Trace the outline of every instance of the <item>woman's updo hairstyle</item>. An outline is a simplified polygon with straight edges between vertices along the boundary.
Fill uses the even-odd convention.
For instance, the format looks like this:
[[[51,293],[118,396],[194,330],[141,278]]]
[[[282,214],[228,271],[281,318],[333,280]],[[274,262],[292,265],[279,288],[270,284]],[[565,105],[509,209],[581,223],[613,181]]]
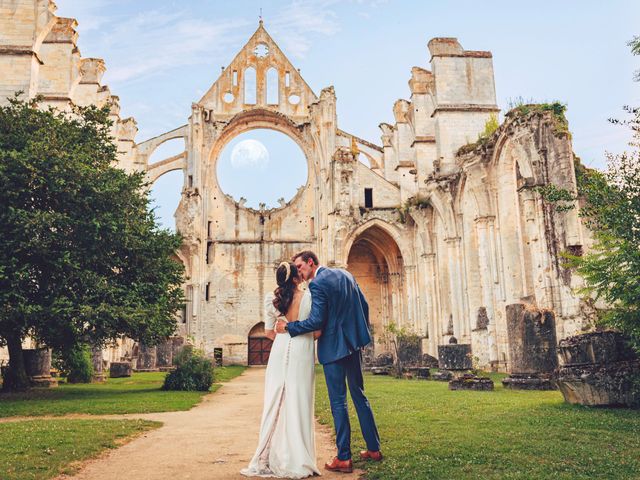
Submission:
[[[294,293],[297,287],[293,280],[298,277],[298,270],[294,263],[290,262],[282,262],[278,267],[276,271],[276,279],[278,287],[274,292],[273,306],[283,315],[285,315],[289,308],[293,299]]]

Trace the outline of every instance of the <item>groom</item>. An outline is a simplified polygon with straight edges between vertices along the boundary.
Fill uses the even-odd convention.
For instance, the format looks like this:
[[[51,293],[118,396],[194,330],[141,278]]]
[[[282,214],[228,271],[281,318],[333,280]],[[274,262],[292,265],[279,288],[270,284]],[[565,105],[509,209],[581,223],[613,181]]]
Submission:
[[[327,470],[349,473],[352,471],[350,440],[351,429],[348,415],[346,382],[357,413],[363,436],[366,442],[367,450],[360,453],[360,458],[378,461],[382,459],[379,436],[371,408],[364,392],[360,349],[371,342],[368,326],[368,304],[352,275],[345,270],[329,268],[319,265],[317,256],[312,251],[304,251],[295,255],[292,260],[305,281],[311,280],[309,286],[312,296],[312,307],[307,320],[290,322],[280,321],[276,322],[276,332],[281,333],[288,332],[292,337],[317,330],[322,330],[322,334],[318,341],[318,359],[323,366],[336,433],[337,457],[324,465]]]

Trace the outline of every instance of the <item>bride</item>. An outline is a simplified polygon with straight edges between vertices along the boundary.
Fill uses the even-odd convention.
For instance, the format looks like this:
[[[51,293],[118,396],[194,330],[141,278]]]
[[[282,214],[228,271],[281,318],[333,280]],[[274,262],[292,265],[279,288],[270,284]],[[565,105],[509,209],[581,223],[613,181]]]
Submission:
[[[271,305],[267,305],[267,318],[264,329],[271,340],[275,336],[266,370],[264,403],[258,447],[248,467],[240,472],[246,476],[294,478],[298,479],[320,473],[316,465],[314,429],[314,390],[315,374],[314,370],[315,350],[314,339],[319,337],[321,332],[317,331],[292,338],[287,334],[276,335],[273,331],[277,317],[283,315],[290,321],[307,319],[311,308],[311,295],[309,290],[300,290],[302,280],[294,263],[282,262],[276,270],[277,288]]]

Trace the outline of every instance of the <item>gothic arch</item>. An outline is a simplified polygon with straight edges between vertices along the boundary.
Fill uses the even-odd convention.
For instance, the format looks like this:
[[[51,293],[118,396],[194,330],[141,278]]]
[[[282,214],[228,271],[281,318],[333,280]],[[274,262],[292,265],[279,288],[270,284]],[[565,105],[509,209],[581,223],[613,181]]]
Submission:
[[[359,226],[348,235],[344,241],[342,251],[342,264],[346,265],[350,251],[354,243],[363,233],[371,228],[377,227],[391,237],[397,246],[406,264],[415,264],[415,258],[412,251],[404,247],[405,243],[402,234],[398,228],[381,219],[374,218]]]

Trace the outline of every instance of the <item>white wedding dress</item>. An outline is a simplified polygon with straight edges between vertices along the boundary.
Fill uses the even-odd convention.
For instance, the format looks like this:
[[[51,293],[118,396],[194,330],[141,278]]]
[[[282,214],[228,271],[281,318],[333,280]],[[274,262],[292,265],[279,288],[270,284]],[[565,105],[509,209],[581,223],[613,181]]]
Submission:
[[[244,475],[258,477],[303,478],[320,473],[316,465],[314,418],[315,370],[314,372],[315,350],[313,332],[291,338],[288,333],[277,335],[273,343],[266,369],[264,403],[258,447],[248,467],[240,472]],[[273,330],[278,313],[268,299],[265,305],[267,312],[264,330]],[[303,320],[308,317],[311,307],[311,294],[307,289],[301,300],[298,319]]]

